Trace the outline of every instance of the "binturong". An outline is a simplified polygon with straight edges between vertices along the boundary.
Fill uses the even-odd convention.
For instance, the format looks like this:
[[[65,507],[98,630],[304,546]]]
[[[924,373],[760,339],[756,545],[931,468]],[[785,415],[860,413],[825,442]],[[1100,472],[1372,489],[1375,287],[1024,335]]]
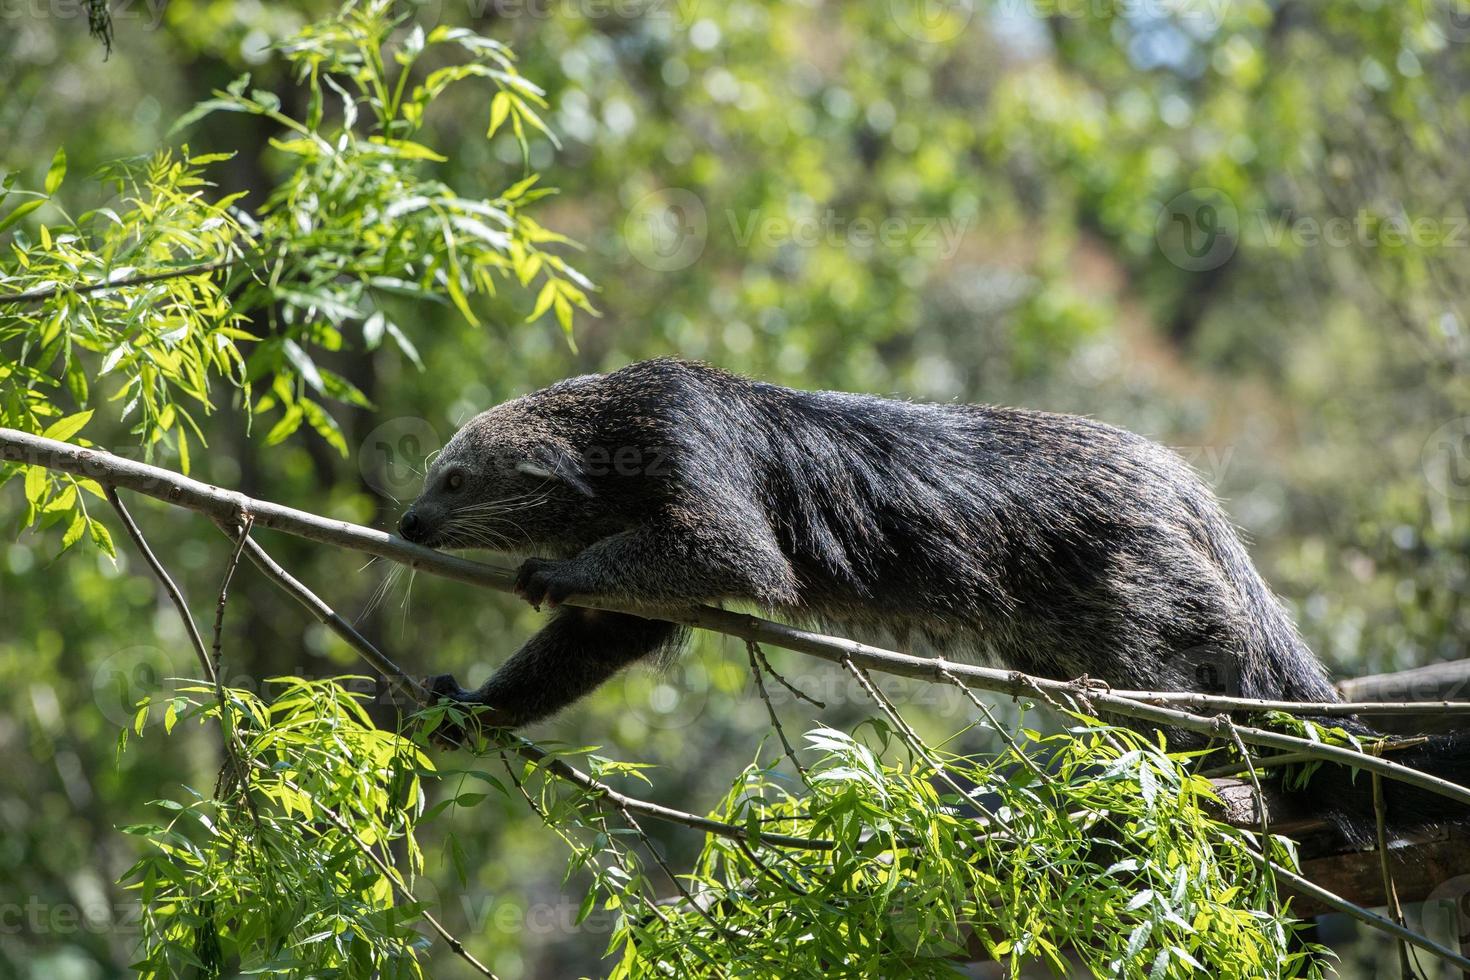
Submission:
[[[1181,457],[1146,438],[1087,418],[989,406],[918,403],[859,394],[802,391],[746,379],[694,361],[658,359],[564,381],[485,411],[462,428],[431,463],[424,492],[401,517],[403,538],[438,548],[484,548],[527,556],[517,575],[516,591],[535,606],[553,606],[551,619],[477,691],[465,691],[447,674],[429,681],[440,696],[487,706],[486,723],[517,727],[550,715],[588,693],[630,663],[679,646],[681,628],[656,620],[562,604],[572,598],[624,606],[743,602],[787,619],[916,652],[971,658],[1058,680],[1089,676],[1120,688],[1215,693],[1278,700],[1333,702],[1339,698],[1211,492]],[[1394,753],[1394,759],[1464,784],[1470,776],[1470,738],[1452,734]],[[1395,822],[1420,823],[1460,811],[1439,797],[1386,781]],[[1371,820],[1371,782],[1341,770],[1313,775],[1313,790],[1335,779],[1359,816]],[[1365,735],[1372,732],[1355,720],[1332,719]]]

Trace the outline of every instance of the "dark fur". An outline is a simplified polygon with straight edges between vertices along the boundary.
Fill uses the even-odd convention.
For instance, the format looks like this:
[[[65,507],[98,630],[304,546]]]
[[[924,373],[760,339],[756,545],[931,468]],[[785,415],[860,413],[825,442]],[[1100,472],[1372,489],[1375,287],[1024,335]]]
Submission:
[[[1180,456],[1142,437],[1086,418],[981,406],[920,404],[855,394],[799,391],[736,377],[706,365],[663,358],[563,382],[484,412],[461,430],[433,463],[424,493],[405,516],[404,536],[427,544],[536,554],[520,570],[519,591],[536,604],[582,595],[633,603],[749,601],[781,615],[914,650],[976,656],[1021,671],[1064,680],[1086,674],[1121,688],[1190,690],[1299,701],[1336,701],[1324,672],[1261,577],[1213,495]],[[476,693],[439,677],[441,693],[491,706],[495,722],[520,726],[564,707],[634,660],[678,643],[677,629],[637,617],[565,608]],[[1464,767],[1464,742],[1457,737],[1394,756],[1410,765]],[[1444,811],[1415,790],[1394,788],[1402,803]]]

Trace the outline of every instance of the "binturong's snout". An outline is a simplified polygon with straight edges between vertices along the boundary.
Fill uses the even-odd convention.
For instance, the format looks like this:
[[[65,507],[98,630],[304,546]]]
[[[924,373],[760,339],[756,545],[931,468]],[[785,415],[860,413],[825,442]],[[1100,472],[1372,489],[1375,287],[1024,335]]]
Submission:
[[[427,538],[427,523],[423,521],[414,509],[411,508],[402,515],[399,524],[399,533],[405,539],[414,543],[420,543]]]
[[[436,546],[435,540],[442,528],[445,515],[442,508],[432,501],[419,500],[410,506],[401,517],[398,527],[400,536],[412,543]]]

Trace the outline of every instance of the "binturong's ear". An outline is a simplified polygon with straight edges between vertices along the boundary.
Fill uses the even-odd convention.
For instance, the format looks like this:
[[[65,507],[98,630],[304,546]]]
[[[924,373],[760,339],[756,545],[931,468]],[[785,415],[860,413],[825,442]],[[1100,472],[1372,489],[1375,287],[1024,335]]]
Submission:
[[[539,446],[534,452],[531,459],[517,463],[516,470],[534,477],[546,479],[557,479],[588,498],[596,496],[587,479],[587,474],[580,458],[575,452],[554,446]]]

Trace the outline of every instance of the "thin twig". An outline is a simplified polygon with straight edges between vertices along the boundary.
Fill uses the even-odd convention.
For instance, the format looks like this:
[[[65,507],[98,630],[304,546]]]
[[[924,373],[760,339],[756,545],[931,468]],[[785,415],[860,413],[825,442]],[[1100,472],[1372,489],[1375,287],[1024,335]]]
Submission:
[[[239,540],[230,557],[218,594],[213,631],[213,654],[214,684],[227,759],[225,765],[231,768],[253,820],[259,825],[259,813],[248,791],[248,780],[237,743],[238,735],[234,712],[227,707],[223,681],[223,629],[229,588],[239,564],[240,557],[249,533],[250,523],[249,515],[242,515],[239,532]],[[222,768],[220,782],[224,779]]]
[[[1406,925],[1391,869],[1388,850],[1388,839],[1386,827],[1387,807],[1382,785],[1382,777],[1375,772],[1371,777],[1372,794],[1375,816],[1375,830],[1376,846],[1383,885],[1386,910],[1393,921],[1402,926]],[[1402,980],[1419,980],[1411,959],[1409,945],[1400,937],[1397,942]]]
[[[966,696],[986,718],[991,727],[1006,743],[1016,757],[1044,782],[1053,782],[1053,776],[1041,768],[1028,754],[1024,752],[1008,730],[1001,725],[989,706],[975,695],[973,691],[959,678],[947,670],[944,676]]]
[[[1460,953],[1439,944],[1359,905],[1355,904],[1301,876],[1269,861],[1251,845],[1248,839],[1242,836],[1244,851],[1249,859],[1259,867],[1269,864],[1274,866],[1277,879],[1291,889],[1337,911],[1344,913],[1376,929],[1388,933],[1465,970],[1470,970],[1470,959]]]
[[[427,704],[428,693],[344,619],[271,558],[257,542],[246,535],[239,539],[248,557],[267,577],[289,594],[296,598],[323,623],[345,640],[376,670],[387,680],[394,690],[405,695],[411,703]],[[235,534],[222,524],[222,529],[233,538]]]
[[[560,826],[553,823],[549,815],[529,793],[511,765],[506,750],[502,749],[498,754],[509,778],[529,807],[541,819],[544,824],[569,843],[574,843]],[[636,877],[624,858],[616,837],[608,827],[605,808],[599,806],[594,816],[607,840],[613,860],[623,872],[627,881],[632,882]],[[640,901],[667,927],[671,928],[672,924],[659,907],[660,903],[650,900],[640,889],[635,892]],[[680,968],[684,967],[683,952],[677,945],[673,950],[680,963]]]
[[[1258,770],[1262,770],[1315,761],[1320,761],[1320,755],[1311,751],[1281,753],[1257,758],[1250,763]],[[1203,778],[1212,779],[1244,775],[1248,767],[1246,763],[1231,762],[1199,773]],[[1397,751],[1412,747],[1421,743],[1422,739],[1388,744],[1383,746],[1383,751]]]
[[[76,285],[61,285],[7,295],[0,295],[0,306],[42,302],[63,294],[86,294],[124,288],[177,278],[210,273],[226,268],[243,260],[242,255],[206,263],[173,269],[121,279]]]
[[[757,658],[759,647],[754,641],[747,641],[747,649],[751,671],[756,683],[759,694],[766,707],[770,721],[783,747],[786,756],[796,770],[803,783],[807,779],[808,771],[800,762],[792,745],[787,737],[779,717],[770,698],[764,682],[762,668]]]
[[[1448,700],[1377,702],[1362,701],[1346,702],[1301,702],[1233,697],[1186,692],[1168,692],[1113,689],[1111,694],[1149,704],[1190,708],[1202,711],[1220,711],[1264,714],[1272,711],[1300,715],[1339,716],[1416,714],[1470,714],[1470,701],[1452,701]]]
[[[422,904],[401,880],[396,870],[363,840],[346,820],[329,807],[281,772],[255,760],[253,766],[282,781],[287,787],[311,800],[316,810],[326,816],[366,856],[374,863],[389,881],[391,886],[408,905]],[[419,913],[453,952],[483,976],[494,980],[498,980],[495,974],[475,957],[456,936],[452,934],[425,908],[420,908]]]
[[[247,539],[244,552],[279,586],[313,613],[316,618],[351,646],[398,691],[420,706],[430,706],[430,693],[410,678],[372,643],[309,589],[284,570],[252,539]],[[520,736],[510,735],[509,749],[591,794],[606,797],[614,806],[623,806],[649,817],[680,824],[722,837],[744,839],[744,829],[725,822],[674,809],[626,795],[559,759],[553,757]],[[831,841],[777,834],[763,833],[761,841],[799,849],[830,850],[835,846]]]
[[[203,640],[182,593],[151,549],[137,524],[133,520],[113,486],[105,484],[104,491],[109,502],[118,515],[130,537],[155,575],[163,586],[176,608],[206,678],[218,685],[218,678],[205,648]]]
[[[780,683],[798,699],[806,702],[820,710],[825,710],[826,703],[807,694],[795,686],[780,673],[774,669],[761,648],[757,642],[754,646],[754,652],[764,670]]]
[[[1248,749],[1228,716],[1222,713],[1218,718],[1222,727],[1228,732],[1234,746],[1239,753],[1246,767],[1253,790],[1253,802],[1259,823],[1261,847],[1268,847],[1271,838],[1267,803],[1257,771]],[[1274,862],[1266,862],[1264,873],[1271,884],[1272,892],[1276,891],[1275,871],[1276,867]]]
[[[213,662],[216,678],[216,691],[218,699],[223,702],[223,689],[220,677],[223,671],[222,650],[223,625],[228,596],[228,590],[238,566],[241,554],[246,545],[252,521],[245,514],[238,532],[238,541],[229,561],[218,595],[213,634]]]
[[[967,791],[956,783],[946,767],[930,754],[924,742],[901,715],[897,708],[878,687],[867,672],[848,659],[845,664],[867,694],[890,720],[898,731],[900,736],[909,746],[929,767],[942,780],[964,801],[973,806],[988,818],[994,819],[994,814],[979,800],[976,791]]]
[[[655,844],[636,819],[626,808],[618,807],[627,825],[635,831],[654,860],[663,871],[685,902],[693,906],[698,914],[720,935],[730,942],[739,942],[738,938],[727,928],[713,918],[694,898],[686,886],[661,855]]]

